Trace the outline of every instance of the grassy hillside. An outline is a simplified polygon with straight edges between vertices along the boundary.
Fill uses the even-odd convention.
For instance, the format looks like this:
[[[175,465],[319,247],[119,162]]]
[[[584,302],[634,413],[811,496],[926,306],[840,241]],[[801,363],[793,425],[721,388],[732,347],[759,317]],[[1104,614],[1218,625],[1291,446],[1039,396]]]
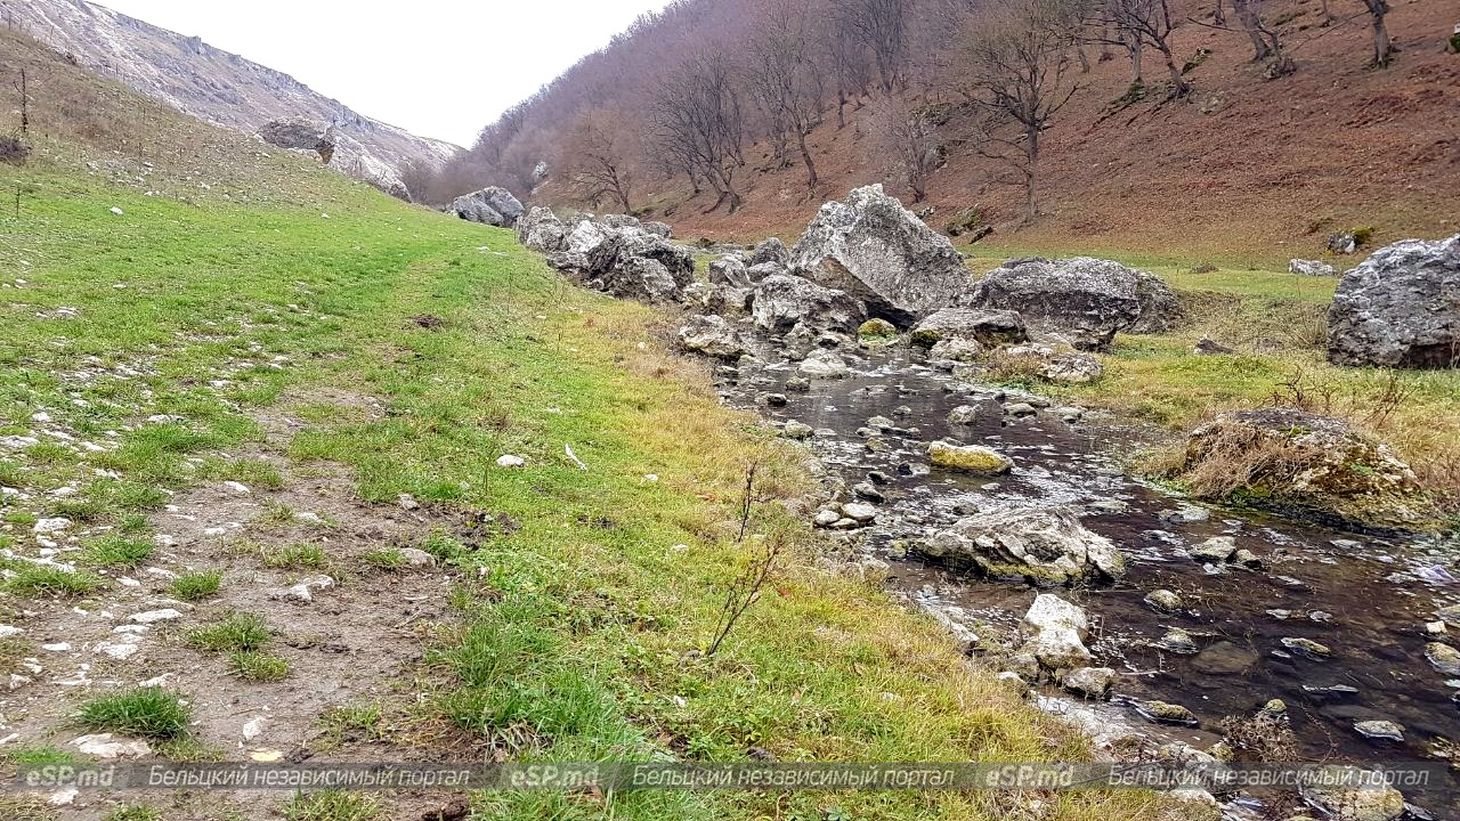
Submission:
[[[936,624],[892,606],[873,583],[822,558],[823,546],[779,504],[807,489],[798,454],[716,401],[701,370],[665,353],[659,314],[568,287],[509,235],[400,204],[316,167],[150,106],[1,32],[4,48],[36,66],[46,88],[88,108],[79,119],[52,112],[29,165],[4,169],[22,193],[19,212],[0,215],[0,474],[4,563],[0,621],[25,631],[6,640],[0,664],[33,680],[0,697],[9,735],[0,752],[11,765],[85,758],[69,742],[88,731],[150,737],[154,755],[181,760],[739,760],[766,753],[779,760],[1016,761],[1083,758],[1084,745],[961,656]],[[1038,794],[589,793],[472,795],[473,818],[990,818],[1026,814],[1065,819],[1193,817],[1138,793]],[[37,799],[5,798],[5,817],[217,818],[409,818],[446,803],[445,795],[82,795],[60,810]],[[768,589],[713,658],[703,656],[729,585],[770,542],[787,556]],[[113,625],[164,608],[178,613],[136,630],[132,654],[100,652],[121,642]],[[735,539],[748,466],[758,475],[748,540]],[[329,575],[308,604],[264,593]],[[241,724],[264,718],[262,735],[240,742]],[[505,452],[525,457],[522,470],[495,466]],[[86,684],[61,687],[86,664]],[[436,566],[413,568],[418,549]]]

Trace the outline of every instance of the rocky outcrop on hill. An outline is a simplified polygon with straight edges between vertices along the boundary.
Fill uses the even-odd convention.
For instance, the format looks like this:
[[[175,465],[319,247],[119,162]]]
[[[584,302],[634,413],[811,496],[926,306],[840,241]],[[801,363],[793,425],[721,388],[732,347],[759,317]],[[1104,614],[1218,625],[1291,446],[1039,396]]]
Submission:
[[[1384,247],[1342,277],[1329,312],[1329,358],[1334,364],[1407,368],[1451,368],[1460,366],[1460,234],[1443,241],[1408,240]]]
[[[977,307],[1018,311],[1030,329],[1065,336],[1079,350],[1105,350],[1118,331],[1153,332],[1168,330],[1179,321],[1180,306],[1173,292],[1160,279],[1112,261],[1081,257],[1050,261],[1042,258],[1011,260],[979,281],[963,302]]]
[[[503,188],[493,186],[456,198],[448,209],[461,219],[493,226],[511,228],[516,226],[524,211],[523,206],[511,192]]]
[[[971,276],[960,255],[946,238],[931,229],[876,184],[852,191],[843,202],[826,202],[790,254],[791,271],[828,287],[848,292],[866,303],[870,312],[901,325],[909,325],[928,314],[951,304],[967,287]]]
[[[437,166],[461,149],[448,143],[424,138],[355,112],[338,101],[323,96],[288,75],[208,45],[197,38],[180,35],[83,0],[28,0],[6,6],[13,25],[81,64],[203,120],[250,134],[269,131],[271,122],[290,121],[332,132],[333,153],[327,165],[401,197],[406,191],[400,176],[408,163],[418,161]],[[312,145],[289,146],[314,151]]]

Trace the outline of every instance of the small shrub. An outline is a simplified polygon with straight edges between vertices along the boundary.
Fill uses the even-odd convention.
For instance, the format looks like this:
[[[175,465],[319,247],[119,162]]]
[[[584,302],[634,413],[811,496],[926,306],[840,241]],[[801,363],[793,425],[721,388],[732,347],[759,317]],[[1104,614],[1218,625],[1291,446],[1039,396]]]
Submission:
[[[192,713],[175,694],[154,687],[143,688],[120,694],[98,698],[86,703],[77,716],[81,723],[91,730],[156,739],[170,739],[185,735]]]
[[[221,573],[217,571],[200,571],[180,575],[175,579],[170,587],[172,595],[179,600],[191,602],[200,600],[216,594],[221,586]]]
[[[229,657],[231,672],[241,679],[257,682],[276,682],[284,679],[289,675],[290,669],[286,659],[256,651],[234,652]]]
[[[268,625],[260,616],[248,613],[234,613],[222,622],[192,629],[187,635],[188,644],[197,649],[216,652],[233,651],[251,651],[259,649],[267,645],[271,637]]]
[[[83,571],[68,571],[60,568],[41,565],[27,565],[5,583],[5,588],[16,595],[35,597],[49,595],[68,597],[87,595],[101,588],[103,583],[99,577]]]
[[[141,539],[130,539],[119,536],[108,536],[92,541],[86,546],[83,560],[85,564],[96,567],[134,568],[151,556],[155,547],[150,541]]]
[[[380,808],[378,799],[367,794],[337,790],[328,790],[309,794],[298,794],[283,810],[284,817],[289,821],[369,821],[378,815]]]

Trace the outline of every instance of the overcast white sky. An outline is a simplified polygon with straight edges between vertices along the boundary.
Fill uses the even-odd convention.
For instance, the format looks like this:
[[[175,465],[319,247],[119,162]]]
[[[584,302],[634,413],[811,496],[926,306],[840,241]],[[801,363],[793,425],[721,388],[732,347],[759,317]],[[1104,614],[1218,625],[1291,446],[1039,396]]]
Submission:
[[[326,96],[333,97],[360,112],[420,134],[468,146],[482,127],[576,62],[578,58],[601,47],[642,13],[661,9],[668,0],[412,0],[388,3],[362,0],[99,0],[99,4],[184,35],[198,36],[213,45],[290,74]]]

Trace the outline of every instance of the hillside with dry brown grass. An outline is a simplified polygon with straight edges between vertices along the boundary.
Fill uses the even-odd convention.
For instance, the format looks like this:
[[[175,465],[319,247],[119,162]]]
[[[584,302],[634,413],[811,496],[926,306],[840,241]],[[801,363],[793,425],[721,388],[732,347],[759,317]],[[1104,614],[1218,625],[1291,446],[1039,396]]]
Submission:
[[[908,109],[939,105],[951,110],[934,135],[947,160],[927,178],[926,203],[938,228],[964,209],[979,207],[996,229],[994,244],[1020,248],[1174,254],[1267,262],[1320,254],[1331,231],[1369,225],[1378,243],[1405,236],[1439,236],[1460,230],[1460,60],[1447,44],[1460,11],[1441,2],[1394,3],[1386,21],[1399,53],[1387,68],[1371,67],[1370,17],[1359,2],[1329,2],[1333,19],[1325,22],[1319,0],[1261,2],[1264,23],[1278,33],[1297,66],[1293,74],[1269,80],[1242,30],[1213,25],[1213,2],[1172,3],[1171,51],[1194,90],[1184,98],[1170,100],[1160,56],[1147,47],[1145,97],[1131,100],[1129,59],[1096,32],[1081,46],[1089,69],[1070,68],[1077,90],[1042,135],[1040,219],[1021,228],[1022,178],[1004,162],[988,158],[976,135],[979,106],[959,93],[962,39],[983,3],[905,2],[907,70],[892,97]],[[585,112],[625,125],[616,145],[631,175],[634,208],[672,222],[682,236],[743,240],[798,233],[819,204],[869,182],[884,181],[910,205],[913,192],[887,169],[887,148],[875,122],[886,97],[869,68],[851,99],[844,128],[837,123],[833,79],[817,79],[821,107],[807,141],[820,181],[811,193],[800,161],[778,160],[750,91],[743,93],[745,162],[736,175],[743,207],[729,212],[712,190],[693,197],[686,176],[662,169],[652,141],[653,98],[697,53],[727,53],[746,84],[757,31],[753,22],[729,24],[714,15],[733,5],[757,14],[755,2],[673,3],[663,20],[640,25],[486,131],[473,153],[479,162],[456,166],[447,180],[463,190],[527,158],[552,157],[555,174],[530,197],[557,206],[611,209],[610,203],[591,201],[574,179],[573,126]],[[829,13],[810,5],[811,27],[829,44],[840,35],[819,30]],[[695,39],[709,25],[719,26],[714,37]],[[965,25],[948,8],[975,16]],[[512,185],[506,170],[492,178]]]

